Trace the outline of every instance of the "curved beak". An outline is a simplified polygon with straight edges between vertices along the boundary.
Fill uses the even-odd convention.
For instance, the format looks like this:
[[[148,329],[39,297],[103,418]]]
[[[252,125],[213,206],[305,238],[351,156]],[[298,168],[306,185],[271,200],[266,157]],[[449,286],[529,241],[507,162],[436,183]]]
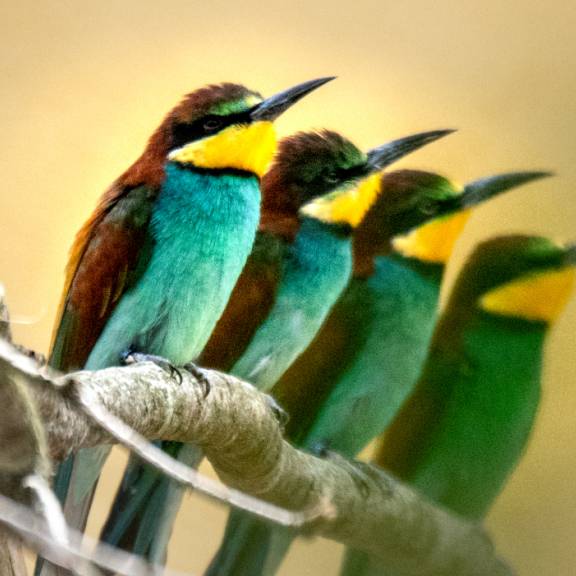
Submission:
[[[381,170],[403,157],[427,145],[456,131],[453,129],[446,129],[419,133],[403,138],[392,141],[373,149],[368,152],[368,169],[370,173]]]
[[[336,78],[331,76],[304,82],[270,97],[253,107],[249,112],[250,119],[254,121],[265,121],[263,120],[273,121],[289,108],[304,97],[321,86]]]
[[[511,189],[544,178],[555,175],[551,172],[537,171],[531,172],[515,172],[498,175],[477,180],[465,186],[464,190],[458,199],[458,206],[462,208],[472,207]]]

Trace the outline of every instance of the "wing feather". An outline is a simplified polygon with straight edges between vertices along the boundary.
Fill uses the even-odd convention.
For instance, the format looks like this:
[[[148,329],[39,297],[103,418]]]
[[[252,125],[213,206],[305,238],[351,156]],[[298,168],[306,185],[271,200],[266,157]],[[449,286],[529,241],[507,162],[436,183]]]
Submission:
[[[104,197],[91,217],[76,236],[67,267],[65,285],[52,342],[50,357],[50,364],[63,372],[82,368],[120,297],[136,281],[136,270],[142,270],[142,259],[147,257],[147,229],[157,189],[143,185],[130,189],[112,189]]]
[[[225,310],[213,332],[211,337],[198,361],[200,365],[228,372],[245,351],[257,330],[267,317],[275,301],[281,274],[283,243],[279,237],[272,234],[259,232],[253,250],[235,287]]]
[[[289,414],[289,420],[286,426],[286,435],[295,443],[302,441],[315,421],[317,413],[348,364],[358,331],[354,331],[354,322],[350,320],[349,310],[342,297],[332,310],[319,332],[303,354],[288,369],[272,390],[272,394],[285,411]]]

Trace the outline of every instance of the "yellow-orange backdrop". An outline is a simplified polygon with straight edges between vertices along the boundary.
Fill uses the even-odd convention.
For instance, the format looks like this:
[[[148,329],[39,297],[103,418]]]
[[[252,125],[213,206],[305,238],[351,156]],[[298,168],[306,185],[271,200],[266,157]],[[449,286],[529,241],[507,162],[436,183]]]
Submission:
[[[337,74],[340,79],[294,109],[279,123],[282,133],[313,126],[339,129],[364,146],[422,129],[458,127],[461,132],[402,163],[445,172],[461,181],[504,170],[545,168],[556,170],[560,176],[498,200],[480,210],[467,229],[451,273],[475,241],[497,232],[522,230],[575,239],[576,65],[576,5],[564,0],[484,0],[424,0],[343,2],[252,0],[241,2],[174,0],[159,3],[150,0],[19,2],[0,2],[0,123],[2,187],[0,193],[0,279],[6,287],[19,341],[45,351],[62,281],[62,272],[71,238],[105,187],[134,159],[162,115],[184,93],[207,82],[236,80],[267,93],[318,75]],[[538,425],[527,455],[490,515],[489,524],[500,549],[523,575],[573,574],[576,514],[574,476],[576,469],[576,396],[574,370],[576,304],[572,303],[556,330],[548,350],[544,400]],[[219,538],[224,512],[191,496],[181,514],[169,564],[198,573],[209,558]],[[283,574],[335,574],[340,547],[325,541],[299,544],[283,568]],[[110,490],[110,479],[100,492]],[[118,467],[119,456],[109,468]]]

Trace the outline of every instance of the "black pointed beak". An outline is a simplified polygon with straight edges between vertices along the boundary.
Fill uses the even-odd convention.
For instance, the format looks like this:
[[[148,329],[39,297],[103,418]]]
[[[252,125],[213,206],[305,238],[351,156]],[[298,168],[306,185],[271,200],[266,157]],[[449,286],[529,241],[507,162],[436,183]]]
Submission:
[[[332,77],[326,77],[304,82],[270,97],[253,107],[249,112],[251,120],[256,121],[262,121],[264,120],[273,121],[294,104],[321,86],[335,79],[333,75]]]
[[[453,129],[447,129],[420,133],[392,141],[373,149],[368,152],[368,168],[370,173],[381,170],[403,157],[437,140],[455,132]]]
[[[511,189],[544,178],[555,175],[551,172],[535,171],[533,172],[519,172],[507,173],[477,180],[467,185],[458,200],[459,207],[464,208],[472,207]]]

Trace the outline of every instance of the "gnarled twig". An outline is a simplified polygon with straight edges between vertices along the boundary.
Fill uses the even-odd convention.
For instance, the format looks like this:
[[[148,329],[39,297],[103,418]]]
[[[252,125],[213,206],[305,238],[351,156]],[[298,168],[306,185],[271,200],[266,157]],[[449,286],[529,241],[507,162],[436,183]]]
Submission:
[[[70,451],[114,440],[87,416],[86,411],[109,428],[111,422],[119,441],[136,448],[139,440],[125,428],[120,434],[114,422],[116,418],[145,438],[175,440],[199,445],[227,485],[277,506],[299,512],[322,511],[307,530],[382,557],[393,570],[408,574],[507,575],[512,572],[495,556],[492,546],[481,527],[463,521],[424,500],[411,490],[374,467],[352,463],[337,457],[321,459],[297,450],[283,440],[281,428],[268,397],[238,379],[212,371],[205,371],[211,391],[205,398],[203,385],[187,372],[183,372],[181,382],[153,364],[145,363],[134,366],[78,373],[56,379],[53,387],[40,377],[41,373],[26,364],[28,377],[45,423],[52,455],[63,459]],[[18,352],[4,345],[0,349],[0,372],[8,365],[23,364]],[[170,465],[171,475],[183,481],[185,476]],[[146,457],[152,452],[144,445],[142,455]],[[114,416],[108,423],[106,413]]]

